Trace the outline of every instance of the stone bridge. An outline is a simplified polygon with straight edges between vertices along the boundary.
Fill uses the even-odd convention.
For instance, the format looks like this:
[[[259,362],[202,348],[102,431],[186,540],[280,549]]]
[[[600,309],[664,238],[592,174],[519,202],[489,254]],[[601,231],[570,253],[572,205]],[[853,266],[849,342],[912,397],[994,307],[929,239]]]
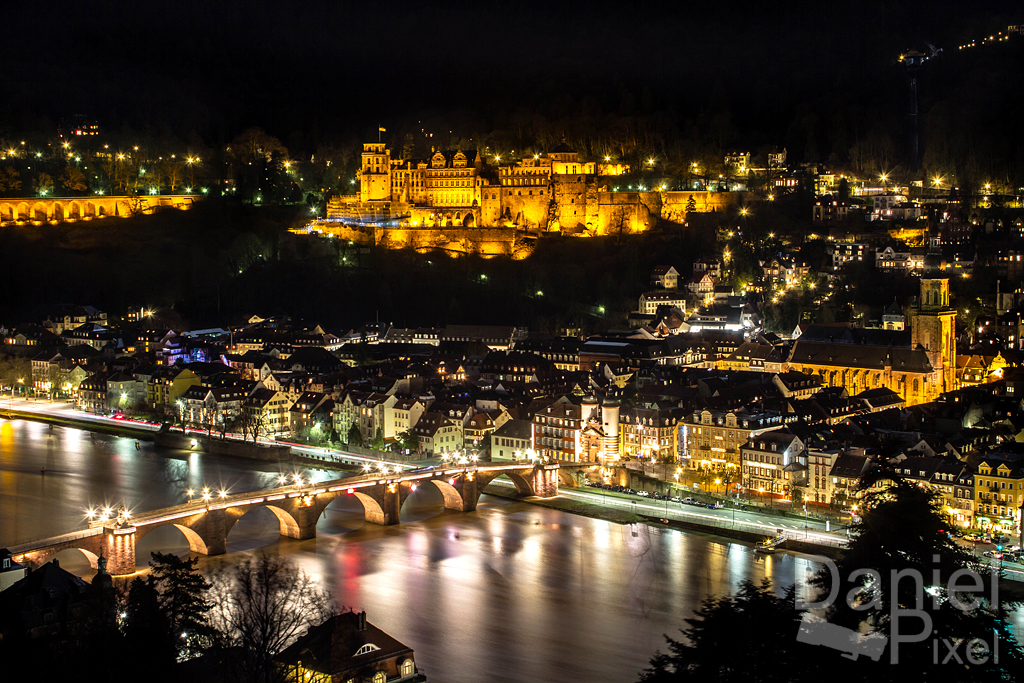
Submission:
[[[169,207],[187,209],[204,195],[140,195],[136,197],[95,195],[79,197],[52,197],[0,198],[0,224],[11,224],[16,225],[70,222],[111,216],[126,217],[140,213],[148,213],[161,208]]]
[[[286,486],[259,492],[205,500],[195,500],[183,505],[151,511],[130,518],[128,524],[118,525],[112,522],[90,522],[89,529],[9,547],[16,561],[34,570],[60,551],[72,548],[80,549],[94,566],[99,555],[107,557],[107,570],[113,575],[127,575],[136,572],[135,546],[138,540],[154,529],[172,525],[182,532],[194,553],[216,555],[225,553],[228,533],[237,521],[249,511],[262,507],[269,508],[279,520],[281,536],[298,539],[315,538],[317,522],[329,504],[340,496],[352,496],[363,506],[365,521],[385,525],[399,524],[402,504],[418,486],[429,483],[440,489],[446,509],[464,512],[475,510],[482,490],[497,477],[504,476],[510,479],[521,496],[551,497],[557,495],[560,479],[575,487],[575,481],[556,464],[493,463],[467,467],[436,467],[390,475],[370,474],[300,486]]]

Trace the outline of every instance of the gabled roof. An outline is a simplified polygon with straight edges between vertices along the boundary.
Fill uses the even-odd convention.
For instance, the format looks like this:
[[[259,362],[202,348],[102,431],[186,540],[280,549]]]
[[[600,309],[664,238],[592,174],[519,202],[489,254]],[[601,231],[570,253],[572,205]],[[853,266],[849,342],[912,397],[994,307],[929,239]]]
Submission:
[[[377,627],[366,621],[365,613],[345,612],[311,628],[291,645],[275,657],[276,661],[291,665],[301,663],[304,669],[336,677],[340,680],[363,677],[353,672],[373,669],[376,663],[397,658],[399,664],[407,657],[412,657],[413,650]]]

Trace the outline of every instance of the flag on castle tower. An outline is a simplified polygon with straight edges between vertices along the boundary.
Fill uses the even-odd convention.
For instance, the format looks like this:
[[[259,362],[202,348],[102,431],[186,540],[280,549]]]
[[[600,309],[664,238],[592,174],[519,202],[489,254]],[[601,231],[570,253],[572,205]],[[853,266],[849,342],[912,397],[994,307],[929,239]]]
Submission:
[[[379,132],[386,132],[386,128],[382,127],[379,127]]]

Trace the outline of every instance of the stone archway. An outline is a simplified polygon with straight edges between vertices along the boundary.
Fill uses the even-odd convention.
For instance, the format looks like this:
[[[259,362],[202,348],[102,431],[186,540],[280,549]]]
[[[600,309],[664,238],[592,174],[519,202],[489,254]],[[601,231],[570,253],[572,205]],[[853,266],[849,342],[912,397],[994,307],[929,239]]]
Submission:
[[[489,481],[505,477],[515,485],[517,493],[522,496],[533,496],[533,488],[530,482],[520,474],[513,472],[502,472]],[[486,487],[487,482],[481,477],[481,485]]]
[[[0,205],[0,221],[11,221],[15,220],[15,210],[12,204],[4,203]]]
[[[60,222],[64,220],[65,216],[65,209],[64,205],[58,202],[53,202],[51,206],[51,220]]]
[[[231,530],[238,521],[247,514],[259,508],[268,508],[278,520],[279,526],[279,532],[281,536],[296,537],[299,532],[299,524],[292,514],[279,506],[271,505],[253,505],[245,508],[230,507],[225,509],[224,537],[226,542]]]
[[[32,206],[31,215],[31,219],[37,221],[46,221],[48,218],[48,214],[46,206],[43,202],[37,202]]]
[[[72,201],[68,206],[67,213],[67,218],[71,219],[76,220],[82,217],[83,213],[82,207],[80,203],[76,201]]]
[[[84,217],[89,218],[95,217],[97,214],[97,208],[95,203],[86,201],[84,208]]]
[[[178,529],[185,537],[189,545],[190,551],[208,556],[209,552],[207,542],[194,530],[186,526],[178,524],[170,525]]]
[[[84,548],[71,546],[66,546],[42,551],[25,553],[18,561],[27,566],[33,571],[50,561],[60,553],[71,550],[76,550],[81,552],[89,562],[90,566],[95,570],[98,566],[98,554]]]
[[[449,482],[439,478],[435,478],[430,480],[440,491],[444,499],[445,508],[451,510],[462,510],[464,503],[463,498],[459,491]]]
[[[19,221],[25,221],[29,220],[30,216],[29,209],[29,205],[25,202],[21,202],[16,206],[14,220]]]
[[[464,227],[475,227],[475,219],[473,213],[467,213],[463,219],[462,223]]]
[[[364,519],[369,522],[373,523],[382,524],[386,523],[384,511],[378,501],[370,495],[357,491],[353,491],[353,496],[362,504],[364,511]]]

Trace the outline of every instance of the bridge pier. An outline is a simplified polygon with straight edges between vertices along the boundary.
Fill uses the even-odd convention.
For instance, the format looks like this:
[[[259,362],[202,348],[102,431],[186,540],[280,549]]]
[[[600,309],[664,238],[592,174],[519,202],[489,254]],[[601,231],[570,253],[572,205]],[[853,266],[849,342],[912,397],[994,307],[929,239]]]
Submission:
[[[136,527],[114,528],[105,527],[102,540],[103,554],[107,561],[107,571],[113,576],[123,576],[133,574],[137,571],[136,564]]]
[[[535,467],[529,478],[533,491],[534,496],[542,498],[547,498],[557,496],[559,488],[559,465],[540,465]]]

